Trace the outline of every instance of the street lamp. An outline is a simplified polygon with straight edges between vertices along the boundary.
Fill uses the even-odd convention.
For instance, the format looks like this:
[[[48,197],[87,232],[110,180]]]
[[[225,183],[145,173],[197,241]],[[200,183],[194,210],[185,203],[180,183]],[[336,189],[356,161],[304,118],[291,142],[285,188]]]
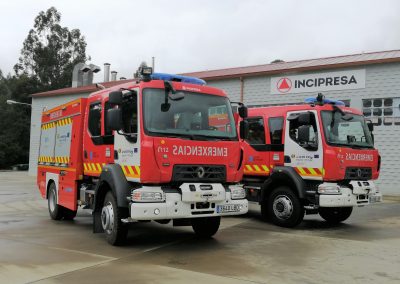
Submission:
[[[15,104],[25,105],[32,106],[31,104],[19,102],[12,100],[7,100],[6,103],[10,105]]]

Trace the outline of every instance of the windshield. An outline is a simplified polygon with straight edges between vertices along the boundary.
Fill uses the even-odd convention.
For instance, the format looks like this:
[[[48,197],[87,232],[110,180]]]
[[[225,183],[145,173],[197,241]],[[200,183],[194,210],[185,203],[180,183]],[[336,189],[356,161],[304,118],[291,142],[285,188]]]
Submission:
[[[161,106],[164,102],[165,96],[165,89],[152,89],[148,88],[143,90],[144,127],[147,134],[152,135],[165,135],[175,137],[183,137],[194,140],[214,140],[218,139],[235,140],[237,139],[235,123],[233,118],[232,109],[230,105],[229,100],[225,97],[188,92],[184,92],[185,94],[184,98],[180,100],[169,100],[170,106],[169,110],[165,112],[161,111]]]
[[[367,148],[373,148],[373,143],[371,134],[364,120],[364,117],[360,115],[348,114],[344,115],[339,111],[321,111],[321,115],[326,139],[328,144],[333,145],[354,147]]]

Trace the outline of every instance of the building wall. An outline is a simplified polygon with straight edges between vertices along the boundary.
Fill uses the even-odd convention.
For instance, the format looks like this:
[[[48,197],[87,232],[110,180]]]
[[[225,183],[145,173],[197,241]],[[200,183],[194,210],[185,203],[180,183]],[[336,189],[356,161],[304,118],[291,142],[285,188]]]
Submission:
[[[41,115],[44,108],[50,109],[59,105],[63,104],[81,97],[87,97],[89,94],[73,94],[71,95],[63,95],[44,97],[33,97],[32,100],[31,128],[30,142],[29,163],[29,175],[35,176],[37,173],[37,166],[39,147],[40,138],[41,120]]]
[[[284,75],[315,74],[313,73],[340,71],[362,69],[366,69],[366,83],[364,89],[325,91],[324,95],[328,98],[346,100],[350,100],[350,106],[359,109],[363,109],[363,99],[376,98],[400,98],[400,63],[391,63],[362,66],[356,66],[351,68],[327,70],[303,73],[295,73],[274,75],[274,77]],[[377,183],[385,194],[399,194],[396,177],[400,172],[400,125],[383,125],[383,124],[374,128],[375,140],[375,146],[379,150],[382,157],[382,167],[380,177]],[[315,97],[317,93],[281,94],[271,94],[271,77],[266,76],[244,78],[244,101],[248,106],[255,105],[261,105],[293,103],[303,102],[306,97]],[[240,97],[240,82],[239,78],[214,81],[209,81],[208,84],[225,90],[232,100],[237,101]]]

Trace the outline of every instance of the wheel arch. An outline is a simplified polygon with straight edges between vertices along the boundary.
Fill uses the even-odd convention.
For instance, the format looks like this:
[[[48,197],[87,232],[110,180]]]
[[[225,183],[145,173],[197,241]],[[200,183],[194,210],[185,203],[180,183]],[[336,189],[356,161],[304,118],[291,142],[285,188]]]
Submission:
[[[274,189],[280,186],[286,186],[290,188],[300,199],[305,199],[305,188],[304,181],[295,170],[291,167],[278,166],[274,167],[271,175],[269,179],[265,181],[263,185],[263,189],[261,193],[261,202],[267,201],[270,195]]]

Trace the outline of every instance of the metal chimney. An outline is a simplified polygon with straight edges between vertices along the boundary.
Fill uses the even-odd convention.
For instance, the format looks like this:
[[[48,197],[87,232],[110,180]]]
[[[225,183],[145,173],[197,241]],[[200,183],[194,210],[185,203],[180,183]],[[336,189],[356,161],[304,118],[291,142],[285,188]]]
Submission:
[[[85,65],[85,63],[79,63],[74,66],[72,78],[72,87],[79,87],[83,85],[83,71],[81,70]]]
[[[110,77],[110,64],[108,63],[104,63],[104,82],[108,82]]]
[[[116,81],[117,79],[117,71],[111,71],[111,81]]]

